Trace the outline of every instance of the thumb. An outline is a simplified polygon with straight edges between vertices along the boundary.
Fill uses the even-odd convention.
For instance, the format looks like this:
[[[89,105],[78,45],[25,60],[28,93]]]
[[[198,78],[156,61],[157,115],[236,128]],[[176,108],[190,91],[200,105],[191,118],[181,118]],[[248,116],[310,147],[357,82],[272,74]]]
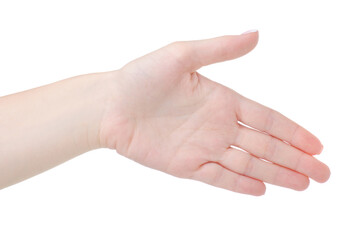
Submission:
[[[258,40],[258,30],[251,30],[239,35],[230,35],[213,38],[209,39],[192,41],[186,41],[178,42],[174,43],[176,52],[178,52],[176,55],[183,64],[187,69],[187,71],[195,71],[203,66],[209,65],[215,63],[234,59],[242,56],[246,54],[252,50],[257,44]]]

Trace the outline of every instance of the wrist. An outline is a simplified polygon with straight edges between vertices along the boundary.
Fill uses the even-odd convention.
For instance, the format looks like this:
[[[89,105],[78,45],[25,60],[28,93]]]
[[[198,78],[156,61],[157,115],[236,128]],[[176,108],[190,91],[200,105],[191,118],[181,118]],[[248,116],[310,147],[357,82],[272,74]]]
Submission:
[[[79,86],[77,87],[79,90],[77,98],[80,100],[78,119],[79,131],[78,135],[82,139],[82,143],[87,151],[103,147],[101,136],[102,123],[111,105],[112,101],[114,101],[114,82],[116,71],[112,71],[108,72],[102,72],[83,75],[77,77]]]
[[[98,143],[101,148],[117,149],[118,153],[125,156],[128,148],[131,142],[135,127],[134,102],[130,101],[133,95],[130,91],[130,83],[132,86],[132,81],[128,81],[128,79],[125,75],[123,69],[116,70],[104,73],[101,81],[103,90],[102,114],[98,127]]]

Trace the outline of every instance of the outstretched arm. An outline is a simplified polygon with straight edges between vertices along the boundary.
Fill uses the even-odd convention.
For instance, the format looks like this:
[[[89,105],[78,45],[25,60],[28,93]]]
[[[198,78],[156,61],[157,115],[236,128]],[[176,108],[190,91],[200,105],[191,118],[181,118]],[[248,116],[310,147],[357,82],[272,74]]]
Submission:
[[[135,60],[115,71],[78,76],[39,88],[0,98],[0,183],[0,187],[5,187],[41,172],[84,152],[101,147],[114,149],[119,153],[144,165],[179,177],[195,179],[215,186],[242,193],[260,195],[265,192],[265,182],[297,190],[303,190],[309,185],[309,177],[319,182],[327,181],[330,173],[328,167],[312,156],[322,151],[322,146],[318,139],[302,127],[277,112],[244,97],[232,90],[212,81],[195,71],[203,66],[240,57],[250,51],[257,45],[258,32],[249,32],[241,35],[227,36],[204,40],[175,42]]]
[[[50,168],[87,151],[100,147],[99,140],[99,124],[103,113],[106,107],[107,80],[114,73],[110,72],[84,75],[75,77],[37,88],[6,96],[0,98],[0,189],[30,177]]]

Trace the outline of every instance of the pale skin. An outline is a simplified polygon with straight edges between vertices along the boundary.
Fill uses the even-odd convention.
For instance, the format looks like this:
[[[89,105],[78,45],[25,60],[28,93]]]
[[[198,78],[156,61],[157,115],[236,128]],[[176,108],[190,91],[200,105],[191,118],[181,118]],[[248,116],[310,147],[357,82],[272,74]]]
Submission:
[[[175,42],[137,59],[114,71],[81,75],[27,91],[6,96],[0,98],[0,188],[4,188],[40,173],[80,154],[99,148],[115,149],[118,153],[143,165],[183,178],[189,178],[232,191],[256,196],[265,194],[265,183],[272,184],[296,190],[303,190],[308,187],[310,178],[321,183],[327,181],[330,175],[329,168],[313,156],[322,152],[322,145],[318,139],[304,128],[277,112],[253,101],[224,86],[201,75],[196,71],[203,66],[240,57],[252,50],[258,42],[258,31],[252,31],[241,35],[224,36],[205,40]]]

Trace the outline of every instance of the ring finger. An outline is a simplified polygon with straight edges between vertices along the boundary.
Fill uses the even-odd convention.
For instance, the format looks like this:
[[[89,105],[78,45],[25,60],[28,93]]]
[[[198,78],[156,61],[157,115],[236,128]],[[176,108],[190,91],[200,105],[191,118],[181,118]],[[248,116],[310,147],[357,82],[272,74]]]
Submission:
[[[329,169],[326,165],[310,155],[305,153],[298,149],[270,135],[265,134],[243,126],[239,126],[239,132],[235,141],[235,146],[240,148],[259,158],[265,159],[279,165],[301,173],[313,179],[318,182],[324,182],[328,180],[330,173]]]
[[[264,182],[297,190],[303,190],[307,188],[309,184],[309,178],[301,174],[275,164],[264,161],[245,152],[232,148],[227,149],[220,162],[224,167],[230,170],[243,175],[260,180]]]

